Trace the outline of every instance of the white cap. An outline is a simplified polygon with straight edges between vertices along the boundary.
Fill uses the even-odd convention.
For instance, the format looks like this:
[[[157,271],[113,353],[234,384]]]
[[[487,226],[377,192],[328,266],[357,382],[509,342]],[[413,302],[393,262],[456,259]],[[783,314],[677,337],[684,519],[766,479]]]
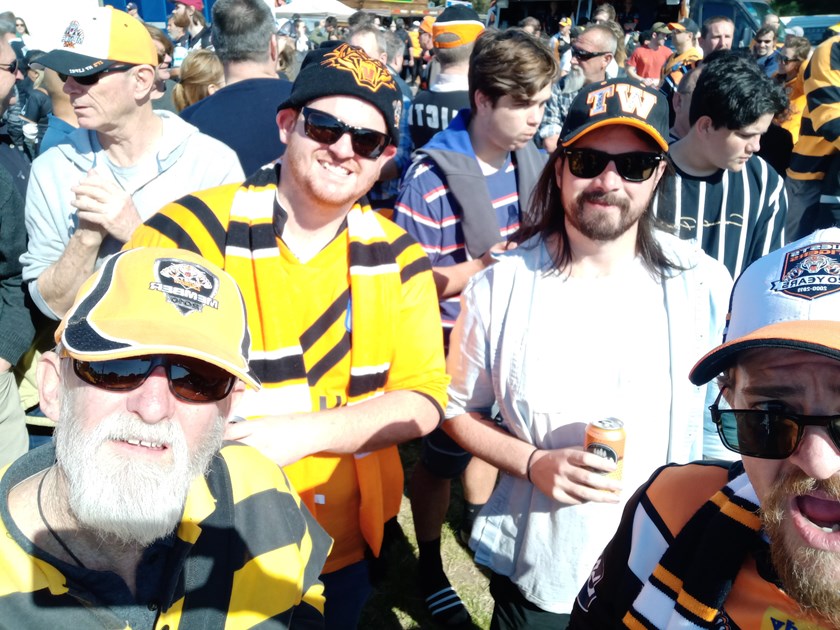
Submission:
[[[840,360],[840,228],[833,227],[818,231],[767,255],[751,264],[736,281],[732,293],[723,344],[710,352],[695,365],[690,374],[690,379],[696,386],[710,381],[732,364],[738,353],[752,348],[773,347],[808,351]]]

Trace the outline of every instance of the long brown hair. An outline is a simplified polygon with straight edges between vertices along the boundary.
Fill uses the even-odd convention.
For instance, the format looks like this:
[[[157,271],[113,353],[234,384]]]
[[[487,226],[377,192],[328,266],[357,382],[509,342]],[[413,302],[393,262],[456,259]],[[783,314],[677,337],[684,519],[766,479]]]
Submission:
[[[510,241],[520,244],[537,235],[541,236],[544,241],[554,236],[559,244],[552,253],[552,270],[560,273],[568,271],[572,261],[572,251],[565,220],[566,210],[563,206],[560,188],[556,180],[555,168],[559,160],[566,159],[563,148],[558,146],[549,159],[540,176],[533,192],[528,212],[523,214],[519,230],[511,236]],[[655,232],[660,226],[652,211],[653,200],[662,188],[666,178],[673,177],[675,173],[672,165],[666,160],[666,169],[652,194],[648,207],[639,219],[636,246],[636,250],[647,270],[652,274],[658,275],[671,271],[684,269],[668,258],[655,236]]]

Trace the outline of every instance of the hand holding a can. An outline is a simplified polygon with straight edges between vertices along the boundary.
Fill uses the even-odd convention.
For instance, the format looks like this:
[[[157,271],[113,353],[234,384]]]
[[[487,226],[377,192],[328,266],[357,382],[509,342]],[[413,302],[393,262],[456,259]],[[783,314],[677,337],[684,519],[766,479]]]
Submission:
[[[531,482],[544,494],[559,502],[570,505],[576,505],[588,502],[611,503],[618,503],[620,498],[618,493],[622,490],[621,482],[606,475],[616,470],[616,463],[580,447],[569,447],[551,450],[540,450],[534,453],[529,471]]]

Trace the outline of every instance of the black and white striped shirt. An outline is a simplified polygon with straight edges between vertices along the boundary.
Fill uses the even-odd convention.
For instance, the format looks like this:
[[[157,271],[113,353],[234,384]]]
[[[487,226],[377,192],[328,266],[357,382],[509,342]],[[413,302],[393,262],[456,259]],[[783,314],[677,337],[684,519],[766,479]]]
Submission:
[[[685,240],[697,240],[706,253],[723,263],[735,278],[753,261],[778,248],[784,243],[784,228],[787,211],[787,198],[782,177],[766,161],[754,154],[739,172],[721,170],[711,176],[699,177],[687,174],[674,165],[676,176],[665,181],[653,207],[653,212],[662,223]]]

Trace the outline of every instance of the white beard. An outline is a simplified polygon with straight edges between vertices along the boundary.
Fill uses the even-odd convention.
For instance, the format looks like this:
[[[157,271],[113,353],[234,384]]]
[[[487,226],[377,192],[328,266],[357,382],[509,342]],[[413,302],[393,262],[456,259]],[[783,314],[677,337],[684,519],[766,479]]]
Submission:
[[[84,411],[76,408],[72,391],[64,390],[62,397],[61,416],[54,433],[57,462],[68,483],[67,487],[69,506],[80,525],[96,533],[100,538],[127,545],[148,546],[153,542],[170,534],[178,526],[192,480],[206,472],[213,456],[221,447],[224,425],[221,415],[191,455],[181,427],[169,420],[149,425],[132,414],[124,413],[104,418],[91,430],[84,429],[79,418]],[[167,445],[171,455],[170,463],[163,465],[135,458],[119,456],[104,448],[106,441],[132,439]]]
[[[575,65],[571,65],[570,71],[564,78],[563,93],[574,93],[579,91],[585,84],[585,77],[581,68]]]

